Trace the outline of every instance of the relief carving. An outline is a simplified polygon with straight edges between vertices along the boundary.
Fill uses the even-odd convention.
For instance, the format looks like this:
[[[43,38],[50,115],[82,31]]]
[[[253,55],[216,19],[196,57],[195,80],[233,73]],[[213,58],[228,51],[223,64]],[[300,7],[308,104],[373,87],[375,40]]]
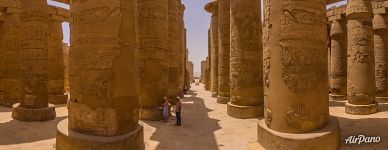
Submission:
[[[272,122],[272,113],[268,108],[264,107],[264,112],[265,122],[268,127],[270,127],[270,126]]]

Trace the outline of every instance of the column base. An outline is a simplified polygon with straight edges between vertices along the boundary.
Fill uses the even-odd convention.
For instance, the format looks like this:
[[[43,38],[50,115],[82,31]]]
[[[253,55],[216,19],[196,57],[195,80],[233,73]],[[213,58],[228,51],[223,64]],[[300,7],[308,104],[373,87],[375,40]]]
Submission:
[[[366,115],[373,114],[378,112],[378,103],[376,102],[375,104],[363,105],[357,105],[351,104],[347,102],[345,104],[345,112],[349,114],[356,115]]]
[[[68,96],[66,95],[50,95],[49,98],[48,102],[52,104],[66,104],[68,99]]]
[[[335,101],[346,101],[346,95],[341,95],[329,94],[329,99]]]
[[[376,97],[375,100],[379,103],[388,103],[388,97]]]
[[[218,96],[217,99],[217,103],[222,104],[226,104],[230,101],[230,97],[226,97]]]
[[[12,118],[16,120],[30,122],[41,121],[45,121],[52,120],[56,118],[55,105],[51,104],[49,104],[49,106],[45,108],[32,109],[30,108],[24,108],[20,106],[20,103],[17,103],[13,105],[12,114]]]
[[[230,102],[228,102],[227,105],[227,114],[232,117],[242,119],[259,118],[257,117],[263,116],[264,112],[264,105],[248,106],[243,106],[235,105]]]
[[[337,119],[333,117],[329,117],[326,126],[323,128],[313,132],[300,134],[284,133],[273,130],[267,127],[265,123],[265,119],[260,119],[258,123],[258,141],[260,145],[264,148],[268,150],[286,149],[293,150],[304,150],[317,149],[332,150],[336,150],[340,148],[341,144],[340,130],[339,123]]]
[[[212,96],[213,98],[217,98],[218,93],[216,92],[212,92]]]
[[[139,113],[140,117],[141,120],[154,121],[159,121],[163,119],[163,110],[159,108],[141,108],[140,110],[141,112]]]
[[[68,128],[68,119],[64,119],[58,123],[57,127],[56,144],[56,149],[59,150],[144,150],[145,146],[144,145],[143,128],[140,124],[134,131],[121,135],[109,137],[105,137],[85,134],[73,131]]]

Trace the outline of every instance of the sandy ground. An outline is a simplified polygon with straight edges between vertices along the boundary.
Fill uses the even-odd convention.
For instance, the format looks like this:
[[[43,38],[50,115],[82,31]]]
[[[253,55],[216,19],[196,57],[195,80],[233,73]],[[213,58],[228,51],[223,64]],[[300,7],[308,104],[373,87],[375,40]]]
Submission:
[[[211,93],[207,91],[203,90],[203,86],[198,86],[192,85],[192,91],[183,99],[182,126],[178,127],[173,125],[175,121],[173,117],[168,123],[147,121],[140,123],[145,127],[144,129],[146,150],[243,150],[262,149],[256,142],[257,134],[257,119],[237,119],[230,117],[226,114],[226,105],[217,104],[215,98],[211,98]],[[44,122],[29,123],[17,121],[11,118],[11,109],[0,106],[0,150],[51,150],[55,149],[56,124],[67,116],[67,112],[66,105],[60,105],[56,107],[57,115],[57,119],[52,121]],[[348,136],[361,134],[369,136],[381,136],[381,142],[373,144],[351,145],[347,145],[343,143],[341,149],[362,150],[366,149],[377,150],[388,149],[388,104],[380,104],[380,113],[364,116],[357,116],[349,115],[344,112],[344,102],[330,102],[330,114],[338,118],[341,126],[342,143]]]

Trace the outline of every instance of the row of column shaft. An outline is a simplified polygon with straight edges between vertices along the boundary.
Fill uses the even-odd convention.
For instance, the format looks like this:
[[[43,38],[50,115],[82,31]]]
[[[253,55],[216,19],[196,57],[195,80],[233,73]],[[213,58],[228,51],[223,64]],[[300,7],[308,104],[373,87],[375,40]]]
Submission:
[[[57,142],[56,149],[144,149],[143,128],[138,122],[139,118],[146,120],[162,120],[162,113],[159,108],[163,102],[163,97],[169,97],[172,104],[177,96],[183,97],[184,86],[188,87],[191,81],[189,73],[193,67],[188,60],[188,50],[186,46],[186,31],[183,18],[185,8],[180,0],[132,0],[128,1],[120,0],[105,1],[101,0],[94,1],[87,0],[70,2],[71,10],[70,28],[71,32],[71,45],[69,55],[68,69],[69,87],[71,95],[68,103],[69,117],[58,124]],[[1,78],[1,104],[9,106],[18,101],[13,110],[12,117],[18,120],[27,121],[42,121],[55,119],[55,107],[48,102],[63,100],[59,103],[65,103],[67,99],[64,94],[64,74],[65,66],[62,41],[63,37],[61,23],[57,20],[51,20],[49,15],[47,2],[43,0],[24,0],[21,9],[21,13],[6,13],[0,36],[2,45],[0,53],[2,59]]]
[[[48,11],[48,5],[46,6],[38,6],[43,9],[39,10],[43,17],[42,19],[34,16],[36,12],[31,13],[26,10],[20,11],[13,11],[19,9],[13,8],[9,8],[4,15],[4,20],[1,24],[1,34],[0,34],[2,46],[1,45],[0,55],[3,61],[1,61],[2,64],[0,80],[0,93],[1,97],[0,101],[0,105],[10,107],[14,104],[20,102],[24,97],[31,90],[26,88],[23,79],[31,77],[29,73],[43,72],[44,75],[37,75],[40,77],[47,78],[47,85],[44,89],[47,95],[47,99],[50,103],[59,104],[66,103],[67,98],[64,87],[64,66],[62,42],[63,37],[62,32],[62,26],[61,21],[49,16]],[[36,31],[36,35],[22,32],[32,32],[36,28],[40,29]],[[33,19],[40,20],[44,20],[43,23],[38,23]],[[32,37],[28,38],[28,36],[35,36],[39,40],[34,40]],[[25,69],[34,69],[38,71],[31,71]],[[29,25],[29,21],[33,22],[33,25]],[[28,40],[32,41],[32,44],[27,43]],[[43,48],[43,52],[36,49]],[[27,44],[32,46],[26,48]],[[40,60],[46,60],[46,62]],[[29,6],[33,8],[34,6]],[[23,18],[28,18],[24,20]]]
[[[183,96],[183,90],[186,85],[184,76],[188,76],[188,62],[185,38],[186,34],[183,18],[185,8],[180,0],[132,0],[128,1],[120,0],[105,1],[101,0],[96,1],[88,0],[83,2],[75,1],[70,2],[72,16],[71,25],[71,40],[69,72],[71,96],[69,103],[69,119],[58,123],[57,149],[144,149],[143,132],[142,126],[138,124],[138,119],[149,120],[162,120],[162,112],[159,108],[164,102],[163,97],[168,97],[173,105],[177,96]],[[87,137],[95,137],[102,140],[91,140]],[[100,15],[91,15],[96,13]]]
[[[386,9],[382,8],[373,10],[370,1],[350,1],[347,6],[346,13],[337,15],[331,24],[330,34],[331,44],[331,70],[330,74],[331,80],[331,90],[330,99],[339,101],[343,100],[347,100],[345,107],[346,112],[351,114],[366,115],[378,112],[377,102],[386,102],[388,97],[386,66],[388,60],[386,56],[387,47],[385,46],[387,43],[386,29],[387,21]]]
[[[286,1],[282,0],[272,1],[264,1],[264,22],[263,31],[261,31],[260,8],[260,2],[252,0],[243,1],[215,0],[206,5],[205,10],[212,13],[210,29],[210,66],[205,66],[205,86],[210,85],[213,97],[217,96],[217,103],[228,103],[227,111],[230,116],[240,118],[253,118],[264,115],[264,119],[260,119],[258,127],[259,143],[267,149],[276,149],[280,145],[273,144],[274,139],[290,149],[299,149],[295,143],[303,143],[308,146],[331,149],[337,149],[340,144],[339,127],[338,122],[335,118],[329,117],[329,92],[328,59],[330,56],[330,98],[337,100],[348,100],[345,104],[345,112],[351,114],[369,114],[377,112],[377,101],[384,101],[387,92],[385,75],[387,58],[385,52],[386,35],[384,34],[386,27],[386,21],[385,13],[378,13],[373,16],[372,4],[371,0],[350,0],[347,5],[346,16],[339,17],[331,25],[330,34],[327,34],[326,1]],[[292,134],[306,134],[306,139],[302,138],[293,143],[288,142]],[[318,138],[309,137],[311,132],[318,132],[327,131]],[[331,39],[331,52],[328,57],[327,39]],[[246,116],[254,111],[247,111],[254,106],[257,111],[256,115]],[[211,71],[209,83],[208,75],[206,69]],[[290,135],[283,135],[276,132],[290,133]],[[229,96],[231,101],[223,99]],[[256,107],[264,104],[264,107]],[[316,145],[317,140],[321,143]]]
[[[217,102],[223,104],[228,104],[228,114],[240,118],[255,118],[263,114],[263,108],[263,97],[262,70],[259,66],[263,65],[262,61],[263,51],[262,53],[261,22],[261,4],[259,0],[235,1],[221,0],[211,2],[205,6],[205,10],[212,14],[209,33],[210,67],[211,72],[210,77],[210,88],[213,97],[217,97]]]

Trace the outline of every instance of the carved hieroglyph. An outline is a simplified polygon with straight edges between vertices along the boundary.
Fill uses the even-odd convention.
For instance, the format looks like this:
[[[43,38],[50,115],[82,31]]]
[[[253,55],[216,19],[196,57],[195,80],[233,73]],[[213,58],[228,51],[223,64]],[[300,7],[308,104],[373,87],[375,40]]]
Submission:
[[[65,91],[64,82],[64,69],[65,69],[63,56],[63,42],[62,44],[63,36],[62,25],[60,21],[58,20],[50,20],[49,23],[49,32],[50,30],[48,37],[49,42],[48,51],[48,67],[49,73],[48,71],[49,85],[49,102],[51,103],[55,103],[62,104],[67,102],[67,96],[64,95]]]
[[[149,109],[154,109],[160,106],[163,102],[163,97],[167,96],[168,88],[168,59],[167,61],[168,53],[168,49],[167,45],[168,39],[164,37],[168,34],[168,0],[138,0],[138,6],[139,14],[138,12],[139,34],[139,40],[140,44],[139,49],[139,64],[140,76],[141,80],[140,83],[141,91],[140,89],[141,97],[140,95],[141,106],[142,110]],[[147,119],[152,116],[145,116],[141,115],[143,119]],[[160,111],[160,119],[162,119],[162,114]]]
[[[212,14],[211,18],[210,33],[210,56],[211,54],[210,61],[211,61],[210,64],[211,71],[210,75],[211,81],[211,88],[212,94],[213,96],[217,96],[218,90],[218,46],[219,48],[218,41],[218,6],[217,1],[212,1],[205,6],[206,11],[207,11]]]
[[[245,0],[243,1],[231,1],[230,8],[231,6],[231,20],[230,24],[231,28],[230,43],[231,45],[230,50],[230,76],[231,80],[230,85],[230,89],[231,103],[236,105],[245,106],[253,106],[263,104],[263,73],[262,69],[263,55],[262,48],[261,15],[260,0]]]
[[[230,93],[230,84],[229,86],[230,80],[230,0],[218,0],[218,28],[219,26],[218,32],[219,36],[218,37],[219,41],[218,42],[219,47],[218,52],[218,63],[219,61],[218,68],[218,98],[219,96],[218,102],[222,102],[223,103],[229,101]]]
[[[21,49],[20,44],[20,32],[21,28],[20,15],[17,13],[5,13],[4,16],[4,22],[2,26],[2,31],[1,42],[2,44],[1,49],[1,53],[0,51],[2,57],[1,61],[2,71],[0,79],[2,82],[0,83],[2,88],[2,100],[0,97],[0,104],[4,106],[11,107],[15,103],[19,102],[21,95],[21,85],[20,80],[21,76],[20,63],[20,53]]]
[[[23,0],[23,7],[21,17],[22,24],[21,27],[21,49],[20,56],[21,68],[23,73],[22,78],[22,94],[20,106],[24,108],[43,108],[48,107],[48,28],[48,16],[49,18],[48,10],[48,6],[46,0]]]
[[[327,23],[325,7],[325,0],[317,0],[313,1],[307,0],[282,0],[272,1],[266,0],[264,4],[265,12],[264,19],[265,20],[263,37],[264,45],[264,53],[265,105],[265,122],[268,128],[276,131],[290,133],[304,133],[320,129],[325,126],[329,114],[328,109],[328,82],[327,27]]]
[[[374,65],[375,65],[373,47],[373,40],[372,17],[372,7],[371,0],[349,0],[347,6],[346,13],[348,21],[347,28],[348,26],[348,58],[347,63],[348,67],[347,90],[347,98],[349,104],[358,105],[375,105],[375,97],[376,93]]]
[[[78,132],[90,135],[103,136],[113,136],[125,134],[138,128],[139,92],[139,79],[138,62],[136,8],[136,0],[125,1],[121,0],[85,0],[83,1],[72,1],[71,8],[71,43],[69,69],[71,96],[69,103],[69,129]]]
[[[375,67],[376,87],[376,100],[379,101],[388,101],[388,32],[388,16],[385,12],[380,14],[375,14],[374,17],[373,21],[374,35],[374,41],[375,63]]]
[[[178,32],[178,7],[177,0],[168,0],[168,52],[169,73],[168,79],[169,78],[168,83],[169,81],[168,88],[168,96],[173,97],[174,97],[178,96],[179,86],[178,75],[179,77],[178,68],[178,63],[177,59],[178,55],[178,45],[177,36],[180,36],[176,33]]]
[[[347,75],[347,37],[346,20],[344,19],[339,19],[332,22],[330,33],[331,41],[331,55],[330,59],[331,63],[330,62],[331,68],[330,66],[331,71],[330,75],[331,79],[330,83],[331,87],[331,98],[334,100],[345,100],[346,95]]]

